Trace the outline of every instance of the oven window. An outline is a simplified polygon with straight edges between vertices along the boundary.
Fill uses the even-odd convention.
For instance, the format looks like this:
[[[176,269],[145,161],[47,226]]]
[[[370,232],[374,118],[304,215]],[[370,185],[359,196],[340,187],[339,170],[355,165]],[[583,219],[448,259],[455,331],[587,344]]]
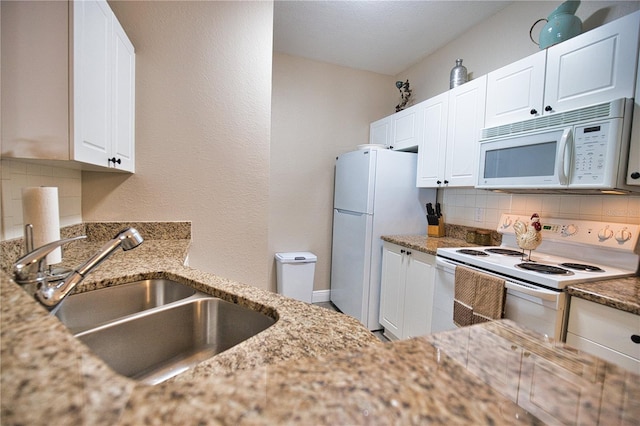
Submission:
[[[485,178],[500,178],[521,177],[544,176],[554,176],[556,151],[557,141],[529,145],[489,150],[485,152],[484,175]]]

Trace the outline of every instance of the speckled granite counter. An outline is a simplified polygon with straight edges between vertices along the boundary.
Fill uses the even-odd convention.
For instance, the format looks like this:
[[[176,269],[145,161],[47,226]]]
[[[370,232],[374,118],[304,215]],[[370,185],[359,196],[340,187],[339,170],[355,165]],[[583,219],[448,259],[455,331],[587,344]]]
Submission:
[[[448,247],[464,247],[477,246],[477,244],[470,244],[463,240],[458,238],[448,237],[441,237],[437,238],[424,235],[386,235],[381,237],[382,240],[386,241],[406,247],[433,255],[435,255],[437,248]]]
[[[182,263],[190,241],[186,240],[148,240],[134,251],[116,253],[82,284],[82,291],[144,278],[168,277],[277,318],[274,326],[172,380],[151,388],[114,373],[4,274],[0,274],[1,324],[1,424],[111,425],[170,424],[474,424],[598,423],[633,424],[640,416],[640,377],[559,344],[546,342],[506,320],[390,344],[382,344],[358,322],[349,317],[186,267]],[[98,242],[76,242],[64,256],[72,264],[97,248]]]
[[[574,285],[567,287],[568,294],[572,296],[581,298],[638,315],[640,315],[640,277],[635,276],[633,277],[621,278]]]

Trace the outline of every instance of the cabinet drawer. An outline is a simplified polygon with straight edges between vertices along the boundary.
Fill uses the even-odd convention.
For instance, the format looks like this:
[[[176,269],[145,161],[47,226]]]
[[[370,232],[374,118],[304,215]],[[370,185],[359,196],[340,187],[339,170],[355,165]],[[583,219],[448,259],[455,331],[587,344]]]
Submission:
[[[640,360],[631,357],[624,354],[601,345],[592,341],[568,332],[566,340],[567,344],[585,352],[594,355],[607,361],[622,367],[637,374],[640,374]]]
[[[582,299],[572,297],[571,301],[568,328],[568,332],[636,359],[640,361],[640,344],[631,341],[631,335],[640,335],[640,316]]]

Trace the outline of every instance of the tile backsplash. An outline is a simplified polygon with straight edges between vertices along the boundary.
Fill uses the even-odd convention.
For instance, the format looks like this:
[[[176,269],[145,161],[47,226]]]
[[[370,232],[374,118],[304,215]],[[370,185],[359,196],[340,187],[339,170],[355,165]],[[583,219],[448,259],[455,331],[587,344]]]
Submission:
[[[2,159],[0,163],[2,183],[1,187],[2,199],[2,222],[0,228],[0,240],[7,240],[23,236],[23,224],[21,192],[23,187],[34,186],[49,186],[58,187],[60,218],[60,226],[67,226],[82,223],[81,204],[81,171],[77,170],[47,166]]]
[[[510,194],[498,193],[470,188],[448,188],[439,191],[438,198],[442,205],[443,213],[447,223],[490,229],[496,229],[501,213],[509,213],[529,215],[535,212],[539,213],[541,217],[568,218],[621,223],[640,224],[640,195],[586,195],[542,194]]]

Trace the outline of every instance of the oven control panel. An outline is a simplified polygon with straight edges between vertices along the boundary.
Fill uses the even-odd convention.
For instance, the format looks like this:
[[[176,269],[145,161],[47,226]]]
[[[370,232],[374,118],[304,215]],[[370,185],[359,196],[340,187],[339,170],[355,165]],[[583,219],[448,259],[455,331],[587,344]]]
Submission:
[[[628,251],[640,250],[639,241],[640,225],[608,222],[601,222],[571,219],[551,218],[541,217],[540,221],[543,240],[563,242],[570,242]],[[500,234],[509,235],[515,235],[513,224],[517,221],[525,223],[531,229],[532,217],[514,214],[502,214],[497,230]]]

